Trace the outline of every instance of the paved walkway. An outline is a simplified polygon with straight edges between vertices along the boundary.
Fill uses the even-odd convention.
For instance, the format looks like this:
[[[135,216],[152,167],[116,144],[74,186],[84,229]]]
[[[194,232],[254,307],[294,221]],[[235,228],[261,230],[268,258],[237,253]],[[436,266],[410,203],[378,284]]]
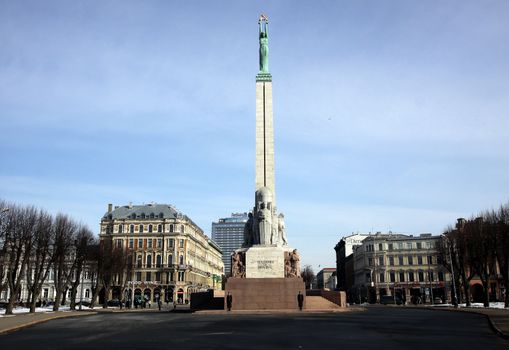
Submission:
[[[19,314],[4,316],[0,318],[0,335],[11,332],[36,324],[59,318],[91,315],[96,314],[96,312],[90,311],[60,311],[56,312],[45,312],[33,313]]]

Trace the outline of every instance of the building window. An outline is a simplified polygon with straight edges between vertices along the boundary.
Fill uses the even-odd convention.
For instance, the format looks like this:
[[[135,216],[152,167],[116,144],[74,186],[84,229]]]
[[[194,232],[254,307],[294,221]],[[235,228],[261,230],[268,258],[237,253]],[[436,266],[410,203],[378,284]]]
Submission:
[[[407,242],[407,249],[412,249],[412,246],[413,248],[412,242]]]
[[[157,248],[162,248],[162,239],[158,238],[160,239],[157,239]]]
[[[368,259],[368,266],[373,266],[373,260],[370,256]]]
[[[439,271],[438,274],[438,278],[440,282],[443,282],[444,280],[444,273],[441,271]]]
[[[136,281],[142,281],[142,273],[140,272],[136,272]]]
[[[431,264],[432,266],[433,262],[432,256],[427,256],[427,261],[430,266]]]
[[[132,223],[130,226],[130,230],[129,228],[130,232],[130,233],[134,233],[134,226]]]
[[[419,273],[418,271],[418,281],[420,282],[424,282],[424,274],[421,270]]]
[[[151,233],[153,232],[153,225],[149,224],[148,227],[148,232]]]
[[[85,298],[90,298],[90,291],[91,290],[87,289],[85,291]]]
[[[138,239],[138,249],[142,249],[143,247],[143,241],[142,239]]]
[[[413,265],[413,256],[408,256],[408,265]]]
[[[146,281],[151,281],[152,279],[151,272],[146,272]]]
[[[385,281],[385,275],[383,272],[379,274],[379,282],[384,283]]]
[[[398,256],[398,261],[399,265],[404,265],[403,256]]]
[[[120,240],[117,240],[117,248],[122,248],[122,240],[118,239]]]
[[[394,266],[394,257],[390,256],[389,259],[389,264],[390,266]]]
[[[123,226],[121,223],[118,227],[118,231],[119,233],[123,233]]]
[[[163,229],[162,231],[162,225],[160,224],[158,224],[157,228],[157,232],[160,233],[162,233]]]
[[[144,219],[145,219],[146,215],[145,217],[145,213],[141,213],[141,218]]]
[[[429,281],[434,281],[434,275],[433,271],[429,271],[428,273]]]
[[[143,224],[140,224],[139,227],[139,232],[142,233],[143,233],[144,229]]]
[[[403,249],[403,243],[402,242],[398,242],[398,249]]]
[[[184,248],[184,239],[180,239],[180,248]]]
[[[414,272],[409,272],[408,277],[409,275],[409,282],[414,282]]]
[[[161,266],[161,255],[157,255],[156,258],[156,267],[160,268]]]
[[[371,277],[370,273],[366,273],[365,278],[366,276],[366,281],[369,282],[371,282]]]
[[[381,256],[379,258],[379,266],[383,266],[384,264],[384,258],[385,257]]]
[[[383,249],[383,243],[379,243],[379,251],[382,251]]]
[[[184,225],[181,225],[180,228],[180,232],[182,233],[186,232],[185,231]]]
[[[395,282],[395,274],[394,272],[390,272],[390,282]]]
[[[388,250],[391,251],[393,250],[393,245],[394,244],[390,243],[388,245]]]
[[[184,271],[179,271],[178,274],[178,281],[182,282],[183,280],[184,282]]]
[[[169,244],[167,245],[171,248],[175,247],[174,246],[174,239],[169,239]]]
[[[418,256],[417,259],[418,265],[422,265],[423,263],[422,256]]]
[[[179,262],[180,265],[183,265],[184,263],[184,259],[183,255],[180,255]]]
[[[173,265],[173,257],[170,253],[170,255],[168,255],[168,264],[169,266]]]
[[[168,272],[168,280],[169,282],[173,282],[174,280],[174,276],[173,272]]]
[[[152,239],[148,239],[147,242],[147,248],[151,249],[152,247]]]
[[[134,239],[130,238],[132,239],[129,239],[129,248],[132,248],[130,249],[134,248]]]
[[[169,231],[170,233],[174,232],[174,228],[172,224],[170,224],[169,227]]]
[[[142,268],[142,256],[140,255],[138,255],[137,260],[137,268]]]
[[[399,281],[401,282],[405,282],[405,277],[403,272],[400,272],[399,275]]]
[[[161,272],[156,272],[155,275],[155,281],[160,282],[161,280]]]

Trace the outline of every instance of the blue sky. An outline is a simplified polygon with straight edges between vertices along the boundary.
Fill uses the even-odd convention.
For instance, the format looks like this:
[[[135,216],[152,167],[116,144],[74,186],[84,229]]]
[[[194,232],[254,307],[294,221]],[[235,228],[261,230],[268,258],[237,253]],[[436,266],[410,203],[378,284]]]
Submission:
[[[46,1],[0,1],[0,198],[40,206],[54,213],[62,211],[89,225],[96,233],[108,203],[172,203],[209,233],[212,220],[252,208],[254,193],[254,165],[255,79],[258,68],[257,18],[263,11],[269,18],[270,69],[272,73],[276,143],[276,185],[279,211],[284,211],[290,244],[301,251],[302,262],[316,268],[335,265],[334,246],[342,236],[355,232],[384,231],[438,234],[456,219],[507,202],[509,185],[509,44],[509,2],[503,1]]]

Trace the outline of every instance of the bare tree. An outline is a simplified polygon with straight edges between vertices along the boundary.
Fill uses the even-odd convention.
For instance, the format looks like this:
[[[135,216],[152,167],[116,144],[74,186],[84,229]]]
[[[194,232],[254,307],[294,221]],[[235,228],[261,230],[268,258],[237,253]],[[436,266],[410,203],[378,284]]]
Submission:
[[[10,204],[3,200],[0,200],[0,296],[7,285],[6,275],[7,267],[7,249],[9,245],[8,242],[9,237],[7,233],[8,212],[10,209]]]
[[[316,277],[312,267],[310,266],[312,265],[307,265],[302,269],[301,273],[301,277],[302,277],[305,284],[306,289],[310,289],[312,284]]]
[[[123,247],[114,246],[111,239],[103,239],[100,243],[99,266],[100,283],[104,289],[105,296],[103,306],[105,309],[107,306],[107,300],[114,285],[120,286],[123,285],[123,281],[126,281],[125,277],[128,265],[127,251]]]
[[[75,263],[73,247],[73,243],[77,228],[77,224],[66,215],[62,214],[58,214],[55,219],[55,238],[53,250],[53,257],[54,283],[56,296],[53,308],[54,311],[58,311],[60,305],[61,305],[64,295],[67,290],[70,277],[75,267]]]
[[[48,276],[51,269],[51,246],[52,246],[54,230],[53,229],[53,219],[49,214],[41,210],[38,215],[35,230],[34,245],[33,252],[27,265],[26,282],[29,293],[28,302],[30,306],[30,312],[34,314],[37,301],[40,297],[42,287]]]
[[[480,278],[483,288],[483,302],[485,307],[489,307],[489,282],[495,267],[496,258],[495,255],[495,246],[496,242],[494,233],[489,224],[487,224],[482,216],[468,222],[465,229],[467,230],[472,243],[469,250],[469,259],[473,272]],[[492,217],[492,214],[488,213],[483,216],[487,218]]]
[[[505,287],[504,304],[505,308],[509,308],[509,203],[508,203],[500,207],[495,218],[496,222],[495,228],[496,246],[496,256],[501,276]]]
[[[100,272],[99,274],[100,249],[99,245],[94,238],[94,242],[89,246],[86,262],[90,280],[91,286],[92,297],[91,298],[90,308],[94,308],[99,294],[100,288]]]
[[[7,281],[10,292],[10,295],[5,314],[12,314],[13,309],[21,291],[21,284],[23,280],[27,265],[32,252],[32,248],[34,240],[34,231],[37,218],[37,210],[33,207],[23,207],[14,206],[9,209],[8,217],[6,237],[7,250],[6,248],[7,262]]]
[[[81,278],[88,254],[88,250],[90,246],[93,241],[93,233],[85,226],[80,226],[77,232],[76,237],[74,241],[74,263],[73,261],[74,270],[72,275],[73,279],[71,282],[71,292],[70,309],[75,310],[77,291],[78,287],[81,282]]]

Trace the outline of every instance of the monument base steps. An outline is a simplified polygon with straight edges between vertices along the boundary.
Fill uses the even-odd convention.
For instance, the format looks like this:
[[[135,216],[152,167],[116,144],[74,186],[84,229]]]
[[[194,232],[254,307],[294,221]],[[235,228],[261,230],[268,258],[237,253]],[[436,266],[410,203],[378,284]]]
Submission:
[[[226,283],[225,290],[225,308],[226,306],[226,296],[229,292],[232,296],[232,310],[299,310],[298,306],[297,295],[301,292],[304,296],[304,307],[306,306],[305,285],[302,278],[229,278]]]
[[[306,307],[304,307],[308,310],[324,310],[337,309],[341,309],[341,308],[338,304],[333,303],[321,296],[307,296],[306,299]]]

